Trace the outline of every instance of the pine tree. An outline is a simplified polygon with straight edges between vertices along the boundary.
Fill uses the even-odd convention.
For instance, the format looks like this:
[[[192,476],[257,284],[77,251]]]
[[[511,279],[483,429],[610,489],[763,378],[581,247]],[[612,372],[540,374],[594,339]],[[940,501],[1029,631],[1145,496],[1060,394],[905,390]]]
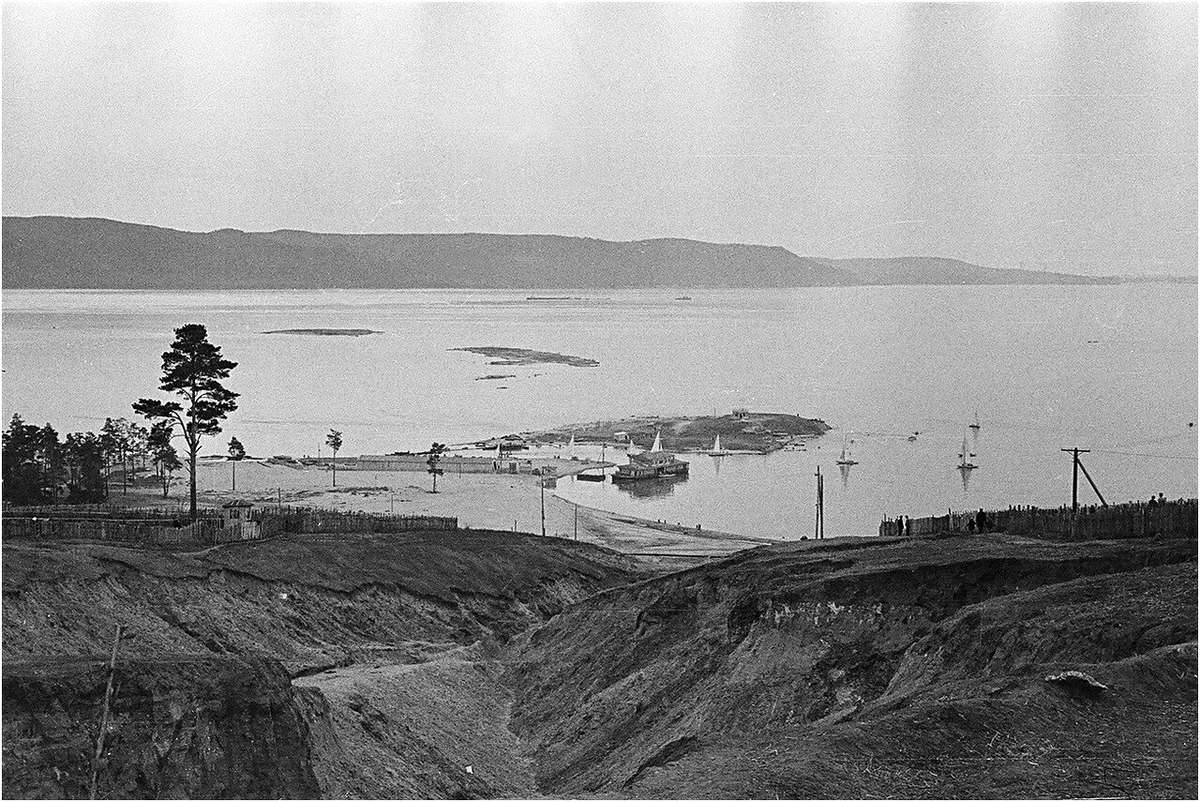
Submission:
[[[162,355],[162,379],[159,390],[176,395],[181,401],[165,401],[143,398],[133,405],[134,411],[151,421],[167,421],[178,428],[186,443],[190,478],[190,514],[193,519],[197,516],[197,455],[201,447],[201,437],[219,434],[220,423],[237,408],[236,399],[239,395],[222,386],[221,380],[227,379],[237,363],[222,358],[220,348],[209,342],[206,328],[199,324],[187,324],[175,330],[176,338],[170,349]]]

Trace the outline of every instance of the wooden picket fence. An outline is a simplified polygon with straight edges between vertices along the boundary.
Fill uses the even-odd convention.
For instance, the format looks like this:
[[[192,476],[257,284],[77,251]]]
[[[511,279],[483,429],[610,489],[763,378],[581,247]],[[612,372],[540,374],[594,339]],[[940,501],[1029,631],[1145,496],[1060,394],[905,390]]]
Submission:
[[[247,511],[243,520],[228,520],[218,509],[202,508],[194,521],[184,512],[150,508],[128,508],[99,505],[57,505],[40,507],[9,507],[4,509],[2,519],[3,539],[46,541],[52,540],[99,541],[141,546],[198,547],[253,540],[285,534],[360,534],[455,530],[459,524],[456,517],[404,516],[324,510],[315,508],[270,506]]]
[[[251,512],[252,518],[259,521],[266,536],[286,533],[293,534],[312,534],[319,533],[344,534],[395,533],[413,531],[440,531],[458,529],[458,518],[450,517],[401,515],[327,510],[308,507],[274,506]]]
[[[993,530],[1057,541],[1072,541],[1153,537],[1197,537],[1198,499],[1180,499],[1153,504],[1135,502],[1110,506],[1083,506],[1075,513],[1070,506],[1050,509],[1022,506],[984,512]],[[949,512],[945,515],[904,519],[903,532],[897,519],[886,519],[880,523],[879,534],[886,537],[933,535],[970,532],[970,523],[976,520],[977,512]]]

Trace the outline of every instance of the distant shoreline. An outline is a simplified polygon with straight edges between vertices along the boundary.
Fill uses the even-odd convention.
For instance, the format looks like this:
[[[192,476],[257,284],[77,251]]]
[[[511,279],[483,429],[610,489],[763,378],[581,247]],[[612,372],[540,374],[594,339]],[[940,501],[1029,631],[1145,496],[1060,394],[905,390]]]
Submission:
[[[654,438],[661,435],[664,449],[669,451],[706,453],[712,449],[716,437],[720,435],[722,451],[765,453],[777,452],[790,444],[821,436],[831,428],[823,420],[784,413],[748,412],[719,416],[683,416],[665,417],[647,416],[574,424],[538,432],[525,432],[515,436],[531,445],[559,444],[568,442],[573,438],[580,444],[597,442],[610,444],[632,440],[638,448],[649,449]]]
[[[157,289],[161,290],[268,289],[494,289],[547,291],[525,298],[530,304],[561,300],[558,291],[609,290],[626,288],[721,289],[911,285],[1089,285],[1119,283],[1118,277],[982,266],[958,259],[932,255],[856,258],[803,256],[777,245],[709,242],[684,238],[658,238],[624,241],[546,234],[332,234],[290,230],[251,232],[229,229],[199,233],[99,218],[3,216],[4,289]]]
[[[382,333],[384,332],[367,329],[312,328],[300,328],[266,331],[260,333],[270,335],[280,334],[289,335],[341,336],[356,337]]]

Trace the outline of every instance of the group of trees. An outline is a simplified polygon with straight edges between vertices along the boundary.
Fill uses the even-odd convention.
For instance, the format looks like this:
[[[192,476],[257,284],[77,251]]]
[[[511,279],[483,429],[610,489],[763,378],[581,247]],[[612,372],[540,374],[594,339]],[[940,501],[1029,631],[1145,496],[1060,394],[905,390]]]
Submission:
[[[69,433],[62,440],[49,422],[41,427],[25,423],[19,414],[15,414],[3,434],[3,501],[18,505],[68,503],[97,503],[106,500],[114,471],[119,473],[123,493],[128,491],[139,471],[153,471],[166,496],[174,473],[181,465],[168,433],[157,427],[146,428],[123,418],[107,418],[100,431]]]
[[[151,423],[148,428],[121,418],[107,420],[99,433],[71,433],[63,443],[49,423],[39,429],[15,415],[3,436],[3,501],[17,505],[96,502],[106,500],[112,469],[118,465],[124,493],[139,470],[152,464],[167,496],[174,471],[183,466],[171,440],[180,435],[186,447],[190,480],[190,508],[193,519],[196,515],[196,461],[202,437],[220,432],[220,421],[236,408],[236,395],[219,384],[237,364],[221,358],[220,349],[208,342],[206,327],[190,323],[177,329],[171,349],[163,354],[163,374],[159,389],[175,395],[179,400],[139,399],[132,409]],[[245,454],[236,439],[229,444],[232,459]]]

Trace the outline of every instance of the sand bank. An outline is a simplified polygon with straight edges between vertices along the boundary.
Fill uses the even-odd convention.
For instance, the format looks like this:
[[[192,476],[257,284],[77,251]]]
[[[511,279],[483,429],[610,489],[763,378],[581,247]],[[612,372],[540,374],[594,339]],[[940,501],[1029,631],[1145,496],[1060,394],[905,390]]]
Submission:
[[[249,461],[237,465],[237,493],[232,492],[232,464],[227,462],[201,463],[198,467],[198,495],[201,505],[216,505],[237,497],[263,504],[278,503],[343,510],[418,515],[455,516],[462,527],[541,533],[542,529],[542,495],[537,476],[503,474],[446,474],[438,478],[438,493],[431,493],[432,483],[428,474],[413,472],[337,471],[338,486],[334,489],[332,471],[320,466],[299,468]],[[589,508],[563,500],[549,489],[545,491],[545,531],[548,536],[573,537],[627,553],[674,555],[724,555],[772,541],[728,533],[692,529]],[[172,498],[183,499],[186,495],[186,484],[172,489]],[[560,466],[560,473],[587,467],[586,462]]]

